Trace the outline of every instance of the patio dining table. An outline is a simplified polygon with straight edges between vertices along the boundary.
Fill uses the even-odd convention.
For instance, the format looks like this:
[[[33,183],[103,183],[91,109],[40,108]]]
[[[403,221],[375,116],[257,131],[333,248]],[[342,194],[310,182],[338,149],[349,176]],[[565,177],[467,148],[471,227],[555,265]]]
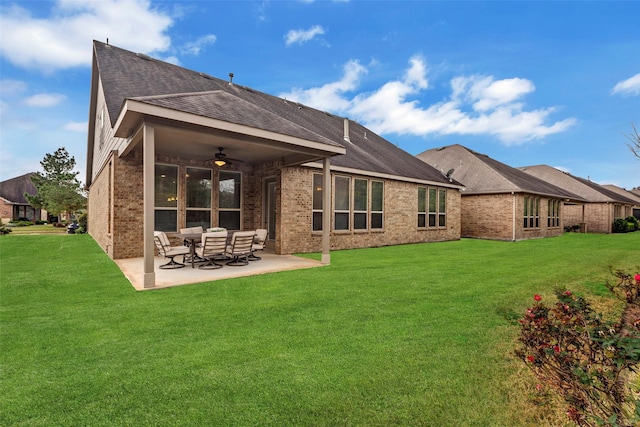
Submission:
[[[176,235],[180,238],[189,242],[191,265],[193,269],[194,267],[196,255],[195,250],[196,243],[200,242],[202,238],[202,233],[179,233]]]

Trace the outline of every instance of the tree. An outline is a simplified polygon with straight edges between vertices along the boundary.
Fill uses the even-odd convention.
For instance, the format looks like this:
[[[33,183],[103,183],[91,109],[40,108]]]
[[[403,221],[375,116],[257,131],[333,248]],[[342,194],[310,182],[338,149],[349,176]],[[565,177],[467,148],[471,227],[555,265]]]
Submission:
[[[75,160],[62,146],[52,154],[46,154],[44,158],[40,163],[43,168],[44,172],[38,172],[30,177],[37,190],[37,195],[24,194],[27,201],[35,208],[47,210],[50,214],[57,215],[64,213],[69,214],[86,207],[86,199],[83,194],[81,184],[77,178],[78,172],[74,172]]]
[[[640,134],[639,134],[637,129],[636,128],[632,123],[633,133],[626,135],[627,137],[631,142],[630,144],[627,144],[630,149],[635,156],[639,159],[640,159]]]

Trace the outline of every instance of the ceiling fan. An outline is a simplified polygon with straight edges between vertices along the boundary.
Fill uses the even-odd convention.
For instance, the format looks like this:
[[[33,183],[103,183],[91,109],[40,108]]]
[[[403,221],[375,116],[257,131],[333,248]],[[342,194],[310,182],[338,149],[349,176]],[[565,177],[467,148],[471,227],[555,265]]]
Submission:
[[[219,150],[215,155],[214,159],[212,159],[217,166],[222,167],[226,165],[231,165],[233,161],[234,162],[242,162],[242,160],[230,158],[223,152],[224,148],[225,147],[219,147],[218,150]]]

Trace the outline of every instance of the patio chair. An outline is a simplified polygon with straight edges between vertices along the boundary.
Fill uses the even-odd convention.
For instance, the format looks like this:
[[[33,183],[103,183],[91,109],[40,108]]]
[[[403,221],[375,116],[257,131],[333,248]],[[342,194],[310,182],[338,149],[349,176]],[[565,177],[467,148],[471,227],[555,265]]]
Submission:
[[[227,244],[227,231],[209,232],[202,234],[202,247],[196,248],[196,252],[199,257],[207,261],[207,263],[197,267],[200,269],[215,269],[222,268],[222,265],[215,262],[216,257],[224,256]]]
[[[170,269],[181,268],[185,266],[185,256],[190,253],[190,248],[186,246],[172,246],[165,232],[161,231],[154,231],[154,241],[160,255],[170,259],[169,263],[161,265],[159,268],[164,269]],[[183,255],[183,263],[180,263],[174,260],[174,256]]]
[[[251,253],[255,231],[237,231],[232,235],[231,243],[227,246],[226,253],[229,256],[233,259],[225,264],[233,266],[243,266],[249,264],[248,258]]]
[[[255,251],[264,250],[265,244],[268,234],[268,229],[256,229],[251,251],[251,253],[247,259],[251,261],[261,260],[261,257],[255,255]]]

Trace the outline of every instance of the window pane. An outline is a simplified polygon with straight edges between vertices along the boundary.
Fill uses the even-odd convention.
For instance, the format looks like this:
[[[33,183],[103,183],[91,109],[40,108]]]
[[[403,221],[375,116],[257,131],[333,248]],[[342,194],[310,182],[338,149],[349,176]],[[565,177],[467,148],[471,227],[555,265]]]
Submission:
[[[359,211],[363,211],[367,210],[368,190],[368,180],[354,179],[354,210]]]
[[[177,180],[178,170],[177,166],[165,165],[161,165],[155,164],[155,207],[177,207]]]
[[[434,188],[429,188],[429,212],[431,213],[435,213],[436,211],[437,201],[437,197],[436,189]]]
[[[239,173],[220,171],[219,194],[219,208],[233,208],[238,209],[240,208],[241,192],[241,179]]]
[[[322,219],[323,217],[322,212],[313,212],[313,231],[321,231],[322,229]]]
[[[446,226],[446,215],[440,214],[439,217],[439,226],[442,227]]]
[[[354,213],[354,229],[366,229],[367,227],[367,214],[365,213]]]
[[[377,212],[383,211],[383,190],[384,186],[382,181],[372,181],[371,186],[371,210],[374,211],[379,211]]]
[[[186,207],[205,208],[211,208],[211,187],[212,183],[211,176],[211,170],[207,169],[187,168],[186,185]]]
[[[173,232],[177,231],[177,210],[156,210],[154,217],[154,230],[158,231]]]
[[[335,230],[348,230],[349,228],[349,214],[347,213],[336,213],[335,216]]]
[[[426,227],[426,214],[418,214],[418,227]]]
[[[383,223],[382,218],[383,220],[383,214],[381,213],[372,213],[371,216],[371,228],[374,229],[382,229],[383,227]]]
[[[211,226],[211,211],[207,210],[186,210],[186,227],[193,227],[202,226],[205,230]]]
[[[334,210],[349,210],[349,187],[350,179],[346,177],[336,177],[335,182],[335,205]]]
[[[429,216],[429,227],[435,227],[436,225],[436,214],[432,213],[430,213]]]
[[[446,213],[446,190],[439,190],[439,201],[438,199],[439,205],[438,203],[439,208],[438,212],[442,214]]]
[[[418,188],[418,212],[426,212],[426,188]]]
[[[312,209],[322,209],[323,189],[323,176],[320,174],[313,174],[313,205]]]
[[[219,227],[225,228],[229,230],[240,230],[240,211],[219,211]]]

